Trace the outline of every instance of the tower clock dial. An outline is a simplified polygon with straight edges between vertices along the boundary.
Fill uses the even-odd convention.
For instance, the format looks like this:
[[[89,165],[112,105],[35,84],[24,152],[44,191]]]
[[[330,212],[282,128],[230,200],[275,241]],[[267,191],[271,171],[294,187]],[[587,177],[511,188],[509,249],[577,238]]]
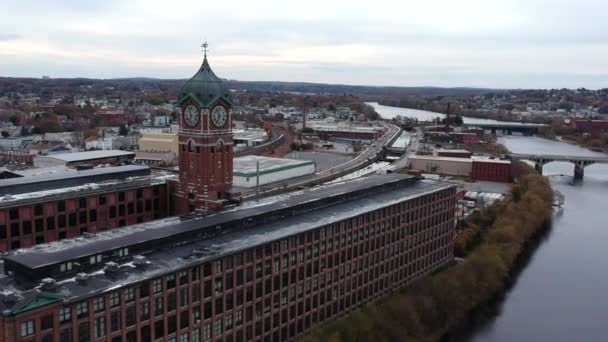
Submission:
[[[215,107],[214,107],[211,114],[211,119],[214,126],[219,127],[223,127],[225,124],[227,120],[228,116],[228,114],[226,110],[223,106],[219,105]]]
[[[184,120],[187,125],[191,127],[195,126],[199,122],[200,118],[200,113],[197,107],[193,105],[188,105],[184,110]]]

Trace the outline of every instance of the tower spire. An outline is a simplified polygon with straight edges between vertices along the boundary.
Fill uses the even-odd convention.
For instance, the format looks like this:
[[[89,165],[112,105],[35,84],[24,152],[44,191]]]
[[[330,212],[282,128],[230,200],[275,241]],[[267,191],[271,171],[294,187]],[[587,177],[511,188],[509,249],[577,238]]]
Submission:
[[[208,58],[207,57],[207,52],[208,44],[206,40],[205,40],[203,44],[201,46],[203,49],[204,55],[204,59]]]

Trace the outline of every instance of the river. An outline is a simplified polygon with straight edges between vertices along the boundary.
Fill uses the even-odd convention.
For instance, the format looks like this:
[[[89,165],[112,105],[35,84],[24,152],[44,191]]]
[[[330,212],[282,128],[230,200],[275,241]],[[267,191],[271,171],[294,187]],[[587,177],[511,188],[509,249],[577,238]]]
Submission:
[[[391,119],[399,115],[403,117],[412,117],[416,118],[420,121],[432,121],[438,117],[445,118],[445,114],[422,110],[381,105],[376,102],[367,102],[368,105],[372,106],[381,117],[385,119]],[[467,117],[463,117],[463,122],[467,124],[490,124],[499,123],[499,121],[491,119],[486,119]]]
[[[562,209],[556,212],[552,222],[552,228],[537,248],[509,291],[497,306],[495,315],[479,325],[465,339],[470,342],[511,342],[528,341],[541,342],[608,341],[607,323],[608,319],[608,273],[604,263],[608,258],[608,164],[591,165],[585,168],[584,180],[581,184],[571,185],[574,167],[571,163],[555,162],[544,166],[543,173],[550,178],[553,188],[565,195],[565,203]],[[541,153],[590,156],[606,156],[569,143],[548,140],[537,137],[505,136],[499,138],[499,142],[515,153],[530,154]],[[405,112],[402,108],[389,107],[387,111],[382,106],[375,108],[381,116],[386,117],[392,113]]]
[[[608,274],[604,263],[607,259],[608,233],[608,164],[599,164],[586,167],[583,184],[571,185],[574,166],[570,163],[554,162],[544,166],[543,172],[551,181],[553,188],[565,195],[564,208],[554,216],[551,231],[535,252],[498,308],[495,316],[477,328],[467,340],[474,342],[549,341],[555,342],[588,341],[608,341],[606,325],[608,317],[608,300],[605,296],[608,289]],[[498,140],[514,153],[543,153],[592,156],[603,155],[568,143],[552,141],[537,137],[505,136]]]

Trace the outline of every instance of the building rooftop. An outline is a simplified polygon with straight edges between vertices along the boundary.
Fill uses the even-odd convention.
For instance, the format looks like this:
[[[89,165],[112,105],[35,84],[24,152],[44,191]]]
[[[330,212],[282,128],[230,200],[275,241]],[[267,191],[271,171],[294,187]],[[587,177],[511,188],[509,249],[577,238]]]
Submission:
[[[316,165],[313,161],[282,158],[275,158],[260,156],[248,155],[246,156],[234,158],[233,165],[234,171],[234,175],[244,177],[255,177],[257,173],[257,162],[259,162],[259,167],[260,175],[272,173],[309,165]]]
[[[68,197],[84,196],[112,191],[123,191],[144,186],[148,186],[164,184],[169,179],[176,179],[177,177],[173,172],[158,170],[151,171],[147,166],[136,166],[132,171],[126,170],[118,172],[93,176],[81,176],[73,178],[61,179],[47,183],[30,183],[16,186],[20,193],[12,190],[6,192],[9,193],[0,194],[0,208],[12,207],[22,205],[29,205],[64,199]],[[81,173],[86,171],[76,171],[71,173],[72,175]],[[19,178],[5,179],[8,180],[16,180],[25,178]],[[35,176],[26,178],[40,178]],[[1,183],[6,180],[0,180]]]
[[[476,162],[487,162],[494,163],[511,164],[511,160],[509,159],[502,159],[498,157],[478,156],[472,156],[471,159]]]
[[[471,152],[467,150],[463,149],[445,149],[439,148],[434,150],[439,153],[456,153],[467,154],[471,154]]]
[[[132,165],[123,166],[96,168],[78,171],[74,170],[69,171],[63,170],[58,170],[53,173],[4,179],[0,180],[0,196],[13,195],[17,195],[26,193],[39,192],[77,186],[110,180],[125,179],[129,177],[144,176],[150,175],[151,172],[148,166]]]
[[[236,252],[359,215],[426,194],[453,188],[452,184],[409,177],[402,175],[392,174],[388,175],[377,175],[268,198],[259,202],[253,202],[208,216],[173,217],[103,232],[89,238],[84,237],[45,244],[12,252],[5,259],[5,272],[11,273],[0,277],[0,287],[14,292],[23,300],[33,291],[40,288],[39,281],[45,277],[55,277],[58,285],[49,291],[62,296],[68,302],[77,301],[83,298],[206,262],[230,253]],[[121,263],[117,271],[104,270],[100,264],[87,265],[89,258],[95,255],[103,255],[103,262],[116,261]],[[62,277],[57,265],[70,261],[78,262],[80,269]],[[144,266],[134,265],[133,255],[145,255],[146,261]],[[75,272],[87,272],[85,282],[76,280]],[[116,252],[127,247],[130,256],[119,258]],[[19,301],[10,306],[0,301],[0,311],[18,306]]]
[[[135,156],[135,153],[130,151],[114,150],[98,150],[94,151],[88,151],[82,152],[66,153],[44,156],[42,157],[56,159],[64,161],[68,163],[72,162],[76,162],[107,158],[117,157],[124,156]]]
[[[467,158],[447,157],[438,156],[426,155],[413,155],[407,158],[411,159],[426,160],[445,161],[449,161],[465,163],[472,163],[472,159]]]

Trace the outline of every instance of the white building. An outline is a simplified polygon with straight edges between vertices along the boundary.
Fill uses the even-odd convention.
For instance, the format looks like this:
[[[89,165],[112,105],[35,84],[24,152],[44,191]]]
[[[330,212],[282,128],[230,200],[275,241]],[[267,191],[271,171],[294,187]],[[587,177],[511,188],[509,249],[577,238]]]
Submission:
[[[311,174],[315,172],[316,165],[313,161],[299,160],[280,158],[274,158],[259,156],[250,155],[246,156],[234,158],[233,175],[233,185],[249,188],[255,187],[257,183],[257,178],[259,174],[259,185],[264,185]],[[259,173],[258,170],[258,162],[259,164]]]
[[[89,140],[88,139],[85,143],[85,149],[88,150],[112,150],[113,148],[113,140],[115,140],[111,137],[107,137],[105,138],[101,138]]]

